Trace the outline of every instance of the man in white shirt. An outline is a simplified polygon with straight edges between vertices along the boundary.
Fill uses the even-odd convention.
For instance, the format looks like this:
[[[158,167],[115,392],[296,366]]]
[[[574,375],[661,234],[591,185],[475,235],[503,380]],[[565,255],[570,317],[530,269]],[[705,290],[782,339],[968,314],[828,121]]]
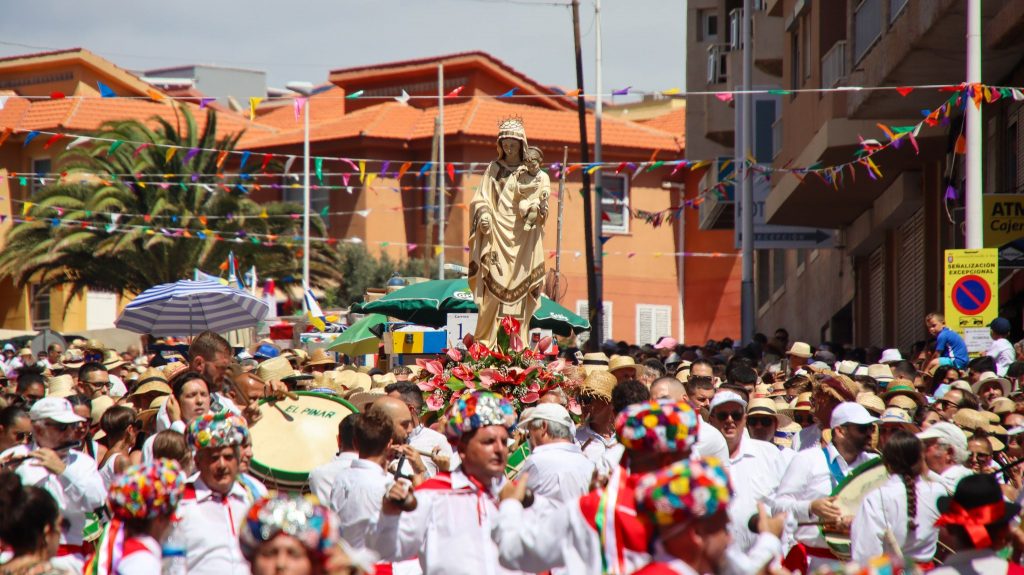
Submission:
[[[313,469],[310,473],[309,478],[310,490],[323,505],[329,506],[332,499],[333,486],[337,476],[343,470],[349,468],[354,460],[358,459],[358,454],[354,445],[354,431],[363,414],[355,413],[345,417],[339,425],[338,439],[339,453],[329,462]]]
[[[250,506],[248,495],[237,479],[240,467],[240,447],[250,436],[243,418],[224,412],[207,413],[190,423],[186,437],[193,450],[197,473],[187,482],[184,496],[177,510],[171,536],[184,543],[187,562],[187,570],[190,575],[249,575],[249,565],[242,554],[239,545],[238,533]]]
[[[449,474],[441,473],[417,487],[413,497],[407,482],[396,481],[385,497],[377,530],[368,537],[368,544],[386,561],[398,561],[417,556],[424,573],[443,573],[447,575],[493,575],[517,572],[500,568],[497,547],[491,539],[491,528],[497,516],[497,495],[503,483],[508,451],[509,428],[515,424],[516,415],[512,405],[501,396],[487,391],[476,391],[459,398],[448,412],[447,436],[457,447],[461,462],[461,466]]]
[[[1008,340],[1011,330],[1011,322],[1007,319],[1002,317],[998,317],[989,324],[992,343],[986,351],[986,355],[994,359],[996,366],[996,372],[1001,378],[1006,376],[1009,365],[1016,360],[1016,353],[1012,345]]]
[[[823,435],[822,430],[829,429],[832,411],[842,402],[856,402],[855,384],[847,376],[824,374],[819,377],[817,384],[813,387],[811,405],[815,423],[802,429],[793,439],[792,448],[796,451],[818,448],[822,446]]]
[[[730,521],[729,529],[733,539],[732,545],[740,551],[745,552],[753,546],[757,537],[748,527],[750,519],[758,514],[758,503],[772,504],[784,470],[784,463],[781,453],[773,444],[749,437],[745,432],[747,402],[739,395],[729,390],[719,391],[711,402],[710,419],[712,425],[723,434],[729,449],[729,469],[734,495],[728,506]]]
[[[413,383],[406,381],[401,381],[385,386],[385,392],[391,397],[399,399],[405,402],[411,414],[413,428],[408,437],[408,444],[424,455],[429,455],[423,460],[427,470],[426,478],[434,477],[439,471],[446,471],[457,466],[457,461],[452,461],[453,453],[451,446],[442,434],[423,425],[420,416],[424,406],[422,391]],[[440,469],[435,459],[443,464],[447,460],[449,467]],[[402,471],[407,474],[411,474],[411,467]]]
[[[613,468],[608,459],[608,451],[614,449],[618,444],[614,430],[615,413],[611,405],[612,391],[617,384],[616,377],[606,370],[595,370],[588,374],[581,387],[579,399],[583,415],[583,420],[576,433],[576,440],[585,456],[594,463],[599,474],[606,477],[610,474]]]
[[[954,424],[947,422],[938,422],[933,424],[916,436],[924,442],[924,458],[929,471],[929,477],[933,480],[941,483],[949,494],[953,493],[959,481],[973,472],[964,465],[969,455],[967,440],[962,430]]]
[[[685,385],[673,377],[662,377],[653,382],[651,388],[651,399],[657,401],[669,400],[673,402],[686,401],[696,413],[701,422],[698,428],[698,434],[696,443],[693,448],[694,456],[701,457],[717,457],[727,468],[729,457],[729,452],[727,443],[721,432],[713,426],[707,423],[700,414],[702,408],[708,407],[714,394],[714,388],[710,378],[702,381],[701,376],[691,376]]]
[[[832,440],[823,447],[808,447],[798,452],[784,473],[775,498],[775,512],[788,512],[791,518],[802,525],[796,528],[795,540],[804,545],[809,559],[809,573],[820,567],[836,559],[825,543],[817,523],[848,523],[851,518],[843,518],[832,496],[835,487],[857,467],[875,458],[875,454],[865,452],[870,442],[877,420],[862,406],[853,402],[842,402],[830,413]]]
[[[54,497],[66,522],[60,533],[60,546],[51,564],[79,575],[84,567],[83,531],[87,514],[105,505],[107,492],[94,459],[74,448],[77,443],[74,438],[76,425],[87,420],[75,414],[67,399],[58,397],[46,397],[36,402],[28,413],[33,425],[33,445],[17,445],[0,454],[0,461],[9,468],[14,466],[24,485],[31,485],[44,489]]]
[[[391,419],[378,410],[371,409],[360,418],[353,432],[353,441],[358,452],[358,456],[347,469],[340,470],[334,480],[329,507],[339,515],[341,535],[356,550],[366,547],[367,535],[376,530],[384,496],[394,481],[393,477],[385,471],[389,449],[392,444],[394,429]]]
[[[537,495],[560,501],[574,501],[589,491],[595,466],[582,452],[579,446],[574,443],[572,432],[572,420],[567,410],[559,404],[547,403],[528,409],[519,425],[527,430],[532,453],[525,461],[520,473],[527,474],[527,486]]]

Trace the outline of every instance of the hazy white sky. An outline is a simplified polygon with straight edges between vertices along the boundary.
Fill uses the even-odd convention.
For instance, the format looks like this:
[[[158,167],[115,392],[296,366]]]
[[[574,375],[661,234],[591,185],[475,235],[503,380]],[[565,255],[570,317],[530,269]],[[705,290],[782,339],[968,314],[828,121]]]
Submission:
[[[564,0],[105,0],[3,0],[8,7],[0,23],[0,56],[79,46],[89,49],[125,68],[139,70],[198,63],[261,69],[267,71],[269,85],[281,87],[290,80],[324,81],[330,69],[473,50],[484,50],[542,83],[575,87],[571,10]],[[628,86],[643,90],[660,90],[684,86],[686,0],[602,0],[604,92]],[[581,27],[587,89],[593,91],[595,41],[593,0],[581,0]]]

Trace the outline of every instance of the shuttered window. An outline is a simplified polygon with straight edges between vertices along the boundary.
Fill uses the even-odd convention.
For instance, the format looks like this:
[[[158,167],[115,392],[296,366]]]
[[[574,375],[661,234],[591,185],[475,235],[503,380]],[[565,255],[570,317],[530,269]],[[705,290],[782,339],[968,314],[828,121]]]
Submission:
[[[671,318],[672,306],[663,305],[637,304],[636,309],[636,345],[655,344],[662,337],[671,335]]]
[[[870,255],[868,264],[869,282],[869,297],[868,302],[869,308],[868,343],[881,346],[885,344],[885,312],[886,304],[885,281],[885,249],[884,245],[878,248]]]
[[[924,250],[924,210],[922,207],[898,229],[897,262],[895,284],[897,296],[896,307],[896,345],[902,349],[908,349],[914,342],[926,337],[923,319],[926,312],[924,301],[924,275],[925,271]]]
[[[612,332],[612,312],[613,306],[611,301],[603,300],[603,319],[602,323],[603,329],[602,337],[605,339],[614,339]],[[589,308],[587,300],[577,300],[576,311],[578,315],[589,320]],[[591,332],[586,332],[577,336],[577,342],[581,347],[589,338]]]

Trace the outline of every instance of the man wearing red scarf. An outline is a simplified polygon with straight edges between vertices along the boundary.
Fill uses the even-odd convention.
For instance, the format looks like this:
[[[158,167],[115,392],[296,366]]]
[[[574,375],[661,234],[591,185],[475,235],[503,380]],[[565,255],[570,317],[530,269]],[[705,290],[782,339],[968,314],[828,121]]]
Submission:
[[[995,553],[1010,544],[1011,533],[1010,522],[1021,512],[1021,505],[1004,501],[1000,487],[993,475],[970,475],[959,482],[952,497],[939,497],[938,508],[941,514],[935,524],[941,528],[942,540],[950,541],[955,553],[946,560],[943,566],[930,572],[935,575],[974,574],[997,575],[1024,575],[1024,567],[1000,558]]]

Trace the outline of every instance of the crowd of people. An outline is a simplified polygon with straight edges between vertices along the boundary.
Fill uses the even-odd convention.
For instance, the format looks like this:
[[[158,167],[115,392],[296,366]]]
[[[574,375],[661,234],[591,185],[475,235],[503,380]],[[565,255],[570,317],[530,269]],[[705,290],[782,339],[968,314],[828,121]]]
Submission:
[[[533,362],[559,363],[564,385],[539,386],[518,404],[496,384],[461,384],[448,405],[431,410],[423,396],[428,372],[415,365],[386,370],[354,367],[320,350],[281,349],[268,341],[240,351],[212,331],[192,338],[185,353],[139,349],[113,350],[94,340],[51,346],[40,354],[6,345],[0,371],[6,391],[0,399],[0,575],[97,574],[492,574],[521,573],[661,575],[850,572],[1021,573],[1024,434],[1024,349],[1008,342],[1009,321],[992,322],[993,348],[971,359],[961,337],[944,325],[941,314],[923,318],[931,338],[903,351],[790,341],[785,329],[740,346],[729,340],[688,347],[669,337],[643,347],[608,340],[599,352],[586,353],[564,346],[558,359],[536,352]],[[252,467],[253,427],[261,424],[260,400],[282,400],[296,389],[338,395],[355,408],[337,428],[337,454],[309,473],[306,493],[269,488]]]

